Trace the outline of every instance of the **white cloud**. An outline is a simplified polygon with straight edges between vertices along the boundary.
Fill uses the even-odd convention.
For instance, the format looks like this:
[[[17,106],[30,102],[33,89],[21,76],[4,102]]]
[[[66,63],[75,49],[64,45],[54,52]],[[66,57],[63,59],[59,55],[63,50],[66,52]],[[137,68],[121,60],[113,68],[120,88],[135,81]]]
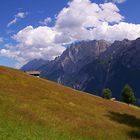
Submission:
[[[18,20],[25,18],[28,13],[20,12],[18,13],[15,15],[14,14],[14,19],[9,22],[7,26],[8,27],[12,26],[10,25],[16,24]]]
[[[0,37],[0,43],[3,43],[4,41],[3,37]]]
[[[122,40],[126,38],[131,40],[135,39],[140,36],[140,24],[125,23],[125,19],[120,13],[118,7],[114,4],[110,2],[110,3],[99,4],[93,3],[89,0],[74,0],[69,2],[67,7],[63,8],[56,17],[56,21],[54,27],[41,26],[34,28],[31,26],[27,26],[12,37],[17,43],[16,45],[6,45],[4,50],[0,50],[0,55],[2,55],[15,58],[18,62],[18,66],[20,66],[31,60],[35,58],[40,58],[47,59],[51,60],[60,55],[65,49],[62,44],[66,44],[77,40],[104,39],[112,42],[115,40]],[[46,23],[51,20],[46,19]]]
[[[51,28],[47,27],[48,26],[43,27],[39,26],[41,27],[34,28],[31,26],[29,26],[20,31],[15,35],[14,34],[13,39],[17,41],[17,45],[8,45],[4,46],[7,48],[1,50],[0,53],[2,55],[12,57],[16,59],[17,59],[19,65],[17,66],[20,66],[26,63],[30,60],[36,58],[44,58],[48,60],[52,60],[53,59],[57,56],[61,54],[64,50],[65,48],[62,46],[58,44],[58,45],[54,43],[54,39],[57,32]]]
[[[112,42],[116,40],[122,40],[126,38],[126,39],[133,40],[139,37],[140,37],[140,24],[135,24],[123,22],[121,22],[112,26],[108,25],[108,23],[103,23],[102,26],[100,26],[96,28],[93,30],[92,31],[92,35],[94,38],[99,40],[102,39]]]
[[[63,29],[61,28],[74,28],[77,26],[78,28],[79,24],[81,26],[87,27],[92,26],[98,26],[104,21],[106,21],[110,23],[113,22],[121,22],[119,21],[123,20],[123,15],[122,17],[119,13],[118,14],[119,10],[114,4],[110,3],[101,4],[99,5],[95,3],[92,3],[88,0],[73,0],[73,2],[69,3],[69,7],[62,10],[57,17],[56,27]],[[83,10],[84,8],[84,12]]]
[[[82,40],[83,39],[90,39],[92,38],[91,33],[87,28],[91,27],[95,28],[103,25],[101,24],[105,22],[109,23],[117,23],[121,22],[124,18],[120,13],[119,15],[119,10],[115,4],[111,3],[99,4],[99,5],[88,0],[73,0],[72,2],[67,5],[69,5],[68,7],[63,9],[58,15],[56,19],[57,20],[56,23],[55,28],[61,33],[57,36],[56,37],[56,42],[63,43],[67,43],[68,41],[70,42],[78,39]]]
[[[51,17],[48,17],[46,18],[42,21],[38,22],[42,25],[46,25],[46,26],[52,21]]]
[[[118,3],[122,3],[126,1],[127,0],[105,0],[105,2],[109,2]]]

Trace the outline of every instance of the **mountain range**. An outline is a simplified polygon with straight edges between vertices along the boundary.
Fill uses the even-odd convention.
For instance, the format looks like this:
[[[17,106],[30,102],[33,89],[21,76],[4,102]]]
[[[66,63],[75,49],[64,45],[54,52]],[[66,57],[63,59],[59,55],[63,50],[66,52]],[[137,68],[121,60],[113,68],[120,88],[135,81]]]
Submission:
[[[134,90],[136,97],[140,99],[140,85],[139,87],[140,79],[140,38],[131,41],[126,39],[122,41],[116,41],[113,43],[108,42],[104,40],[100,40],[82,41],[75,43],[71,44],[62,54],[62,55],[58,57],[51,61],[42,60],[42,59],[38,60],[36,59],[31,61],[22,67],[21,70],[39,70],[41,73],[41,77],[45,78],[73,88],[95,94],[100,96],[103,88],[109,88],[112,90],[114,98],[120,98],[120,94],[123,87],[126,83],[130,85]]]

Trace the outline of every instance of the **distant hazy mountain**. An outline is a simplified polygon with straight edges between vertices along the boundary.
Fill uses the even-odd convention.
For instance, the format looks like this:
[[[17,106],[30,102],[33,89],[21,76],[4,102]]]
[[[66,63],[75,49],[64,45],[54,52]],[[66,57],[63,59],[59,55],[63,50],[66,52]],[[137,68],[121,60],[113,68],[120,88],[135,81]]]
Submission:
[[[35,59],[29,62],[20,69],[24,71],[34,70],[38,70],[41,66],[45,65],[50,61],[47,60],[39,59]]]
[[[107,87],[111,88],[113,92],[115,97],[119,98],[122,87],[127,83],[132,86],[138,98],[140,98],[140,84],[139,86],[140,80],[140,38],[133,41],[126,40],[120,41],[115,41],[112,45],[108,42],[103,40],[97,41],[96,40],[92,41],[84,41],[73,44],[64,51],[62,55],[54,60],[46,64],[39,67],[42,77],[46,77],[46,78],[57,82],[74,88],[80,90],[100,95],[103,88]]]

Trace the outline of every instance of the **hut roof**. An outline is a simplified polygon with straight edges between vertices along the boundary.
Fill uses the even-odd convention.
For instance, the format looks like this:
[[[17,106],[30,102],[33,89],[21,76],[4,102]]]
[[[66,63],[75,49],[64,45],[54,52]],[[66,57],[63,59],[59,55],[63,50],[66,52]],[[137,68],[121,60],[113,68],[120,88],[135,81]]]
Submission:
[[[40,75],[40,72],[38,71],[26,71],[26,73],[32,75],[37,75],[35,74]]]

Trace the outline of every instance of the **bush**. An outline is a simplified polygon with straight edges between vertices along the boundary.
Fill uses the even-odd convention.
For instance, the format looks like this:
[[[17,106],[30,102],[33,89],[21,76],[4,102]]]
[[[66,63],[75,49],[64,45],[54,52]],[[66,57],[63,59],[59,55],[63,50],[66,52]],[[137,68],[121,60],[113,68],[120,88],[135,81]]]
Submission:
[[[102,97],[106,99],[111,99],[112,95],[112,91],[109,89],[107,88],[103,90]]]

